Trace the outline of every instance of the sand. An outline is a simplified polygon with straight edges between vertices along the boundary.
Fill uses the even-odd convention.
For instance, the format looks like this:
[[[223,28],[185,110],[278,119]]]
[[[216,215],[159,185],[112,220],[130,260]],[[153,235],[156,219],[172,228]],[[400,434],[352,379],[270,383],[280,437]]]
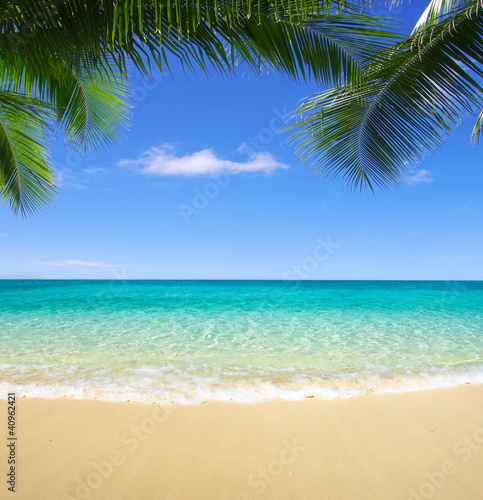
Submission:
[[[398,394],[372,394],[354,399],[322,401],[313,399],[297,402],[280,401],[258,404],[210,403],[191,406],[160,406],[131,403],[113,403],[91,400],[20,398],[16,402],[15,494],[8,490],[7,402],[0,401],[0,433],[2,437],[0,456],[0,497],[20,500],[151,499],[192,500],[303,499],[412,500],[429,499],[474,500],[483,499],[483,385],[464,385],[453,388]]]

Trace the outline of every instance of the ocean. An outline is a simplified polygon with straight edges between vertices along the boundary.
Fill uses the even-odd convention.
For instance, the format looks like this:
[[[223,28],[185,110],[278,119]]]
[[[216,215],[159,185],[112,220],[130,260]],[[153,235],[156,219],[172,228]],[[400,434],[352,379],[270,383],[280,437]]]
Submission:
[[[259,402],[278,399],[300,400],[310,397],[325,399],[356,397],[372,392],[401,392],[452,386],[465,383],[483,383],[483,281],[189,281],[0,280],[0,398],[14,391],[20,396],[52,398],[63,397],[175,404],[194,404],[208,401]]]

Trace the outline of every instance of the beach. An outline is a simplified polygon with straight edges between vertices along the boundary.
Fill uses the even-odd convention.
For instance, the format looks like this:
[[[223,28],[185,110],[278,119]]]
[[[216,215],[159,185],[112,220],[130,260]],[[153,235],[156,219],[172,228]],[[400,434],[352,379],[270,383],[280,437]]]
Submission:
[[[483,137],[483,0],[369,3],[281,2],[35,1],[3,2],[2,35],[3,82],[0,107],[0,381],[0,499],[23,500],[483,500],[483,221],[481,151],[472,147]]]
[[[0,452],[1,492],[21,500],[253,500],[257,499],[408,500],[436,499],[477,500],[483,497],[483,323],[483,282],[409,282],[168,281],[9,280],[0,282],[0,335],[3,347],[0,356]]]
[[[120,499],[237,499],[409,499],[482,499],[483,482],[483,385],[466,384],[457,387],[399,394],[370,394],[352,399],[283,401],[249,404],[213,402],[197,405],[163,405],[132,403],[115,403],[93,400],[22,398],[16,400],[16,492],[12,497],[23,500]],[[2,446],[0,456],[4,478],[6,474],[8,447]],[[6,415],[7,401],[1,400],[0,414]],[[7,441],[5,417],[2,429],[2,442]],[[8,488],[5,479],[1,498]]]

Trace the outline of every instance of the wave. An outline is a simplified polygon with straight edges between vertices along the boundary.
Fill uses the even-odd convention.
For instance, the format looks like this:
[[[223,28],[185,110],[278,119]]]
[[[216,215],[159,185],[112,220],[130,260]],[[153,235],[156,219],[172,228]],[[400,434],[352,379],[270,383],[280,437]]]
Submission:
[[[48,371],[48,367],[44,365],[45,372],[41,374],[38,369],[28,377],[25,370],[18,366],[17,377],[0,377],[0,397],[5,399],[8,392],[16,392],[18,397],[37,397],[53,399],[64,397],[79,399],[96,399],[113,402],[128,402],[171,404],[199,404],[211,401],[220,401],[236,403],[257,403],[278,400],[294,401],[314,398],[323,400],[364,396],[369,393],[398,393],[449,387],[470,383],[483,383],[483,366],[479,365],[461,366],[427,367],[423,369],[395,372],[353,371],[319,374],[309,374],[296,370],[282,375],[268,372],[261,374],[243,372],[219,375],[214,374],[202,376],[198,374],[175,372],[163,368],[141,367],[115,374],[103,369],[87,374],[72,367],[63,377]],[[2,372],[8,368],[3,364]]]

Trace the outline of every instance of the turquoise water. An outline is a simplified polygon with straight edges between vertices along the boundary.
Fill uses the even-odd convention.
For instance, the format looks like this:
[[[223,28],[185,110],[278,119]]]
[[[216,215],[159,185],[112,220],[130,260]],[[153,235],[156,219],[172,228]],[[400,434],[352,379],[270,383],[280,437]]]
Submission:
[[[19,395],[50,397],[68,396],[116,401],[137,401],[190,404],[213,400],[246,402],[285,399],[353,397],[371,392],[396,392],[483,382],[483,282],[301,281],[50,281],[0,280],[0,396],[15,389]]]

